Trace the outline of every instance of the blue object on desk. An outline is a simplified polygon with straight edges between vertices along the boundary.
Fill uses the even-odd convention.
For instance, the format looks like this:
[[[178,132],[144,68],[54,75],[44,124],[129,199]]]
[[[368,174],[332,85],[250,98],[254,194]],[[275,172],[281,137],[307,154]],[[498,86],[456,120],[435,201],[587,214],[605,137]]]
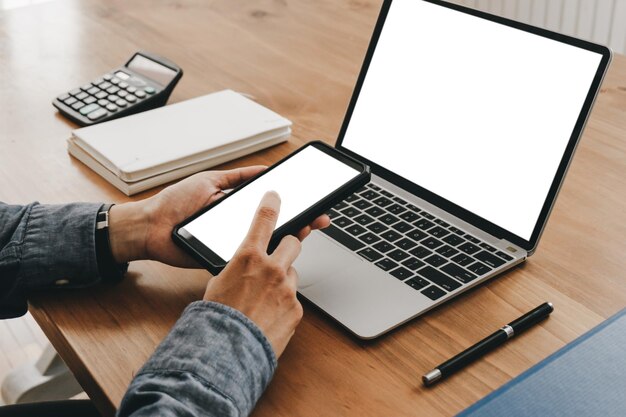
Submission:
[[[532,417],[541,416],[617,416],[622,417],[626,415],[626,309],[624,309],[489,395],[462,412],[456,417],[501,416],[511,417],[524,416]]]

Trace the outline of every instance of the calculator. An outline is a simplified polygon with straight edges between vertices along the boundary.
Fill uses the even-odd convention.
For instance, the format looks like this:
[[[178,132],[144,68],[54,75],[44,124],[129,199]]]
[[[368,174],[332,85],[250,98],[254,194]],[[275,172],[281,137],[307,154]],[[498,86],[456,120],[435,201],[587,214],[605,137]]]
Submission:
[[[171,93],[183,74],[183,70],[171,61],[148,52],[141,51],[134,54],[125,65],[109,72],[91,82],[60,95],[53,100],[53,104],[64,116],[82,126],[87,126],[156,108],[165,105]]]

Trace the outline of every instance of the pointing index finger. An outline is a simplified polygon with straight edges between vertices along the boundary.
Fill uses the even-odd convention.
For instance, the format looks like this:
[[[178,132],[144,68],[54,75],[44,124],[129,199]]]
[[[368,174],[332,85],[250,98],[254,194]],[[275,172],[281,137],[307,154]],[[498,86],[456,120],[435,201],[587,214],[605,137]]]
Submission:
[[[263,197],[258,207],[251,225],[246,238],[247,243],[258,247],[264,251],[267,250],[270,241],[278,219],[281,201],[279,195],[274,191],[268,191]]]

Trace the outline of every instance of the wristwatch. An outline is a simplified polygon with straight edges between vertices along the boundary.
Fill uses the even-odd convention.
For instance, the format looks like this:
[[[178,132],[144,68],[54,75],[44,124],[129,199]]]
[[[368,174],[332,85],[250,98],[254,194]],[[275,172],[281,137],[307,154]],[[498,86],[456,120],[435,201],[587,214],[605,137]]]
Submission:
[[[109,237],[109,211],[114,204],[104,204],[97,213],[95,234],[96,252],[96,256],[99,274],[103,281],[112,282],[120,282],[128,269],[128,263],[117,263],[114,258],[112,252]]]

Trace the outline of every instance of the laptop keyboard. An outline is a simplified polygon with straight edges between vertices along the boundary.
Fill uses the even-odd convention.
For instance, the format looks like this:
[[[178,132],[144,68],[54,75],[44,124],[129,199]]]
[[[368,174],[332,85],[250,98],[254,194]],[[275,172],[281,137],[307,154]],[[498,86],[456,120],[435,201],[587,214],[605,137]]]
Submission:
[[[328,213],[331,219],[331,225],[322,231],[379,268],[389,273],[390,277],[403,281],[409,287],[420,292],[432,300],[436,300],[468,283],[513,260],[511,256],[498,250],[485,242],[451,225],[375,184],[370,183],[333,207]]]

